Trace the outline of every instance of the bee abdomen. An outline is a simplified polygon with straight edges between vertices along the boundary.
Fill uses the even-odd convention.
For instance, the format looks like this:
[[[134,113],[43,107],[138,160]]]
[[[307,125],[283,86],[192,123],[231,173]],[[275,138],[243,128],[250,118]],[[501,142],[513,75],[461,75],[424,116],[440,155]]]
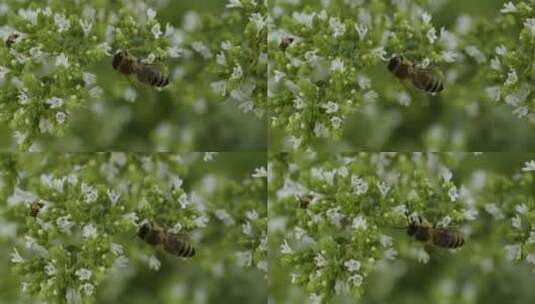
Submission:
[[[464,238],[461,234],[451,230],[440,230],[435,233],[434,238],[433,240],[435,245],[440,247],[454,249],[454,248],[458,248],[464,245]]]
[[[169,78],[164,75],[158,71],[150,69],[149,70],[143,71],[138,72],[137,77],[140,82],[156,87],[164,87],[168,85],[169,83]]]
[[[173,237],[173,240],[168,240],[168,241],[164,243],[164,249],[168,252],[177,256],[186,258],[194,256],[196,252],[194,248],[191,244],[176,237]]]

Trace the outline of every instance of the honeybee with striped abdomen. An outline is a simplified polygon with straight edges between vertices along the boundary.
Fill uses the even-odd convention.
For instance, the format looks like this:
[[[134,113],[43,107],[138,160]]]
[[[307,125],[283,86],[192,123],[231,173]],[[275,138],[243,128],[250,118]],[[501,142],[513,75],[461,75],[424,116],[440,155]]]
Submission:
[[[14,42],[15,44],[16,39],[20,36],[18,33],[13,33],[6,39],[5,44],[5,46],[9,49]]]
[[[463,233],[459,231],[451,228],[437,228],[428,223],[424,223],[418,215],[418,221],[412,220],[414,219],[409,219],[409,223],[407,227],[407,235],[415,237],[416,240],[439,247],[443,248],[452,249],[458,248],[464,245],[464,238]]]
[[[158,69],[156,65],[152,64],[143,63],[135,57],[131,55],[126,51],[119,51],[114,55],[112,64],[113,68],[123,74],[128,75],[135,74],[138,80],[143,83],[155,87],[166,87],[169,83],[169,78],[161,72],[159,68]]]
[[[410,79],[413,86],[429,93],[434,94],[441,92],[444,88],[442,78],[437,75],[437,71],[429,68],[422,68],[417,66],[412,62],[403,56],[398,55],[391,58],[388,65],[388,69],[398,78],[403,80]]]
[[[284,51],[294,42],[294,38],[290,37],[283,37],[281,40],[280,44],[279,46],[282,51]]]
[[[195,248],[188,242],[184,240],[182,236],[164,230],[164,228],[156,224],[150,223],[144,223],[140,228],[138,232],[138,236],[146,242],[151,245],[155,246],[162,245],[166,252],[177,256],[186,258],[194,256],[196,253]]]

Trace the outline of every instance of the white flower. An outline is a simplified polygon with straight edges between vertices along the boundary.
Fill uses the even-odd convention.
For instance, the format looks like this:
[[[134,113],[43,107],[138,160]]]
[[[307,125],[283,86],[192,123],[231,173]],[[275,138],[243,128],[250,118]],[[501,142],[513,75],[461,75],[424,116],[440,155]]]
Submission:
[[[314,262],[317,267],[322,267],[326,266],[328,262],[327,261],[322,254],[317,254],[314,258]]]
[[[439,227],[447,227],[451,222],[451,218],[450,216],[446,216],[441,220],[437,223],[438,228]]]
[[[214,92],[215,93],[219,95],[224,96],[226,95],[226,81],[222,80],[220,81],[212,82],[210,85],[212,89]]]
[[[117,203],[121,196],[121,194],[112,189],[110,190],[108,190],[107,193],[109,199],[114,206]]]
[[[296,97],[293,101],[293,102],[295,109],[300,110],[304,108],[305,107],[305,103],[301,96],[297,96]]]
[[[520,217],[517,213],[512,219],[512,226],[517,229],[520,230],[521,230],[522,226],[522,222]]]
[[[238,265],[240,265],[242,267],[248,267],[252,265],[253,256],[251,251],[239,251],[241,252],[237,252],[236,255],[238,259]]]
[[[352,175],[351,180],[351,184],[354,192],[358,195],[360,195],[365,194],[368,190],[368,183],[357,175]]]
[[[98,198],[98,192],[92,187],[84,183],[82,183],[81,186],[81,190],[84,195],[84,201],[87,203],[91,203],[97,200]]]
[[[519,118],[520,118],[524,117],[529,114],[529,110],[527,106],[522,106],[520,107],[516,107],[518,108],[514,109],[512,113]]]
[[[361,263],[359,261],[352,259],[350,260],[346,260],[348,261],[344,262],[344,266],[346,267],[349,272],[354,272],[359,271],[361,267]]]
[[[78,291],[71,287],[68,287],[66,291],[65,299],[67,304],[75,304],[82,303],[81,295],[80,295],[79,291]]]
[[[335,72],[337,71],[344,72],[345,68],[344,66],[344,62],[339,58],[335,58],[331,63],[330,68],[331,72]]]
[[[63,106],[64,101],[63,100],[63,99],[57,97],[53,97],[48,99],[44,102],[49,105],[50,105],[50,108],[55,109]]]
[[[259,217],[258,212],[257,214],[256,210],[250,210],[245,213],[247,218],[252,221],[254,221],[258,219]]]
[[[477,63],[481,63],[480,64],[486,61],[486,57],[485,54],[480,51],[476,46],[470,45],[465,48],[466,53],[475,59]]]
[[[169,47],[167,52],[169,56],[169,57],[174,58],[180,58],[182,55],[183,51],[184,50],[176,46],[171,46],[173,47]]]
[[[429,254],[422,248],[419,248],[417,251],[417,258],[418,262],[422,263],[427,264],[430,258]]]
[[[56,115],[56,120],[58,124],[62,124],[66,121],[67,115],[63,112],[57,112]]]
[[[90,20],[80,20],[79,23],[84,33],[84,36],[88,36],[92,29],[93,22]]]
[[[339,107],[337,103],[330,101],[326,104],[322,106],[326,111],[326,112],[330,114],[335,113],[338,111]]]
[[[76,270],[75,274],[78,278],[81,281],[85,281],[90,279],[92,275],[92,272],[89,270],[85,268],[81,268],[81,269]]]
[[[186,193],[182,193],[180,197],[178,198],[178,202],[183,210],[184,209],[190,204],[190,202]]]
[[[258,167],[260,168],[255,168],[255,172],[252,175],[253,178],[266,178],[267,176],[267,171],[265,167]]]
[[[532,160],[525,162],[524,167],[522,169],[523,172],[528,172],[535,171],[535,160]]]
[[[330,29],[332,32],[334,38],[336,38],[344,35],[344,34],[346,30],[345,24],[342,23],[338,18],[332,17],[329,19],[329,23]]]
[[[456,61],[458,57],[458,54],[454,51],[445,51],[442,53],[442,57],[445,62],[451,63]]]
[[[210,222],[209,221],[209,219],[206,215],[202,215],[200,216],[199,216],[194,219],[194,223],[196,227],[202,227],[200,228],[206,227],[206,223]]]
[[[492,87],[487,87],[485,88],[485,92],[490,99],[495,102],[499,101],[501,97],[501,88],[498,86],[490,86]]]
[[[397,257],[398,253],[394,248],[388,248],[384,253],[384,258],[387,260],[393,260]]]
[[[357,78],[357,81],[359,86],[362,90],[366,90],[370,88],[371,86],[371,81],[368,77],[363,75],[359,75]]]
[[[87,87],[92,86],[96,81],[96,75],[91,73],[85,72],[83,72],[82,75],[83,80],[86,86]]]
[[[242,65],[237,64],[233,69],[233,71],[230,78],[234,80],[242,78],[243,74],[243,70],[241,66]]]
[[[228,8],[238,8],[243,7],[242,2],[241,4],[241,0],[229,0],[229,3],[225,6]]]
[[[340,117],[336,116],[335,116],[331,118],[331,123],[334,129],[338,129],[340,128],[342,123],[342,119]]]
[[[24,19],[31,22],[33,25],[37,25],[37,23],[38,11],[29,9],[20,9],[17,11],[20,16]]]
[[[497,207],[495,203],[489,203],[491,204],[486,204],[484,207],[486,211],[494,217],[494,218],[499,220],[504,218],[504,215],[502,211]]]
[[[363,279],[362,275],[358,274],[356,274],[349,277],[349,281],[354,285],[357,286],[361,286],[363,281]]]
[[[359,35],[359,40],[362,41],[366,36],[368,32],[368,28],[364,25],[358,23],[356,24],[355,25],[355,29]]]
[[[265,26],[266,25],[266,21],[263,15],[259,13],[253,13],[248,20],[254,23],[257,29],[257,31],[261,31]]]
[[[503,56],[507,53],[507,49],[503,44],[495,48],[495,51],[497,55]]]
[[[197,52],[205,59],[211,59],[213,55],[212,54],[210,50],[204,43],[197,41],[198,42],[193,42],[191,46]]]
[[[50,276],[54,275],[56,273],[56,269],[54,265],[50,262],[48,262],[45,266],[45,268],[44,269],[46,274]]]
[[[111,56],[111,47],[108,42],[105,42],[98,45],[99,50],[100,50],[108,56]]]
[[[510,1],[510,2],[504,4],[504,7],[499,11],[502,13],[516,13],[517,11],[517,10],[514,4]]]
[[[253,232],[252,233],[252,228],[250,224],[251,223],[247,221],[246,223],[241,225],[242,229],[242,233],[248,236],[252,236]]]
[[[82,236],[86,238],[92,238],[92,239],[96,238],[97,234],[97,229],[91,224],[86,224],[82,229]]]
[[[124,252],[123,246],[119,244],[113,243],[111,243],[110,248],[111,246],[111,250],[114,255],[119,256],[123,254]]]
[[[162,34],[161,28],[159,23],[156,23],[151,29],[151,33],[152,33],[155,39],[159,39],[159,38]]]
[[[58,29],[59,34],[60,33],[69,30],[70,26],[70,22],[64,15],[56,13],[55,15],[54,13],[54,22]]]
[[[69,63],[68,59],[65,55],[64,53],[60,53],[56,58],[55,63],[55,65],[59,67],[60,66],[67,67],[65,68],[69,67]]]
[[[158,271],[160,269],[161,263],[154,255],[151,255],[149,258],[148,262],[149,264],[149,268],[152,270]]]
[[[434,27],[433,27],[429,29],[426,35],[427,39],[429,40],[430,44],[432,44],[436,41],[438,37],[437,36],[436,31]]]
[[[528,254],[526,258],[526,261],[534,265],[535,265],[535,254]]]
[[[535,242],[535,230],[531,231],[530,230],[530,235],[527,242],[529,244],[534,244]]]
[[[507,79],[506,80],[505,85],[511,85],[515,84],[518,80],[518,77],[515,69],[514,68],[510,68]]]
[[[324,124],[320,122],[316,122],[315,126],[314,127],[314,134],[318,137],[322,137],[327,138],[329,135],[329,131],[325,126]]]
[[[428,24],[429,24],[432,18],[432,16],[428,13],[424,11],[421,16],[421,18],[423,22],[423,23]]]
[[[322,300],[322,296],[314,293],[310,295],[309,300],[310,304],[321,304]]]
[[[506,257],[509,262],[512,262],[520,259],[521,257],[522,249],[520,244],[514,244],[512,245],[506,245],[505,247],[506,253]]]
[[[499,58],[498,57],[494,57],[491,61],[491,68],[498,71],[501,69],[501,63]]]
[[[49,119],[43,118],[41,117],[39,121],[39,128],[41,133],[47,133],[52,134],[54,129],[52,124]]]
[[[16,248],[14,248],[12,253],[11,254],[11,262],[17,264],[23,262],[24,262],[24,260],[21,256]]]
[[[376,183],[378,189],[381,194],[382,198],[385,198],[390,190],[391,188],[391,186],[387,183],[382,181],[378,181],[377,184]]]
[[[65,233],[70,234],[70,230],[74,223],[70,221],[70,215],[66,215],[68,216],[63,216],[56,219],[56,224],[61,231]]]
[[[360,230],[366,230],[367,228],[367,221],[365,217],[361,215],[359,215],[355,217],[352,222],[352,228]]]
[[[148,20],[154,20],[155,17],[157,13],[156,12],[156,11],[151,8],[148,8],[146,13],[147,15]]]
[[[379,238],[379,243],[380,241],[381,246],[386,247],[392,246],[392,237],[385,235],[381,234]]]
[[[522,203],[524,204],[517,204],[515,207],[515,211],[520,214],[524,214],[525,216],[529,210],[526,204]]]
[[[130,86],[127,86],[123,94],[123,97],[126,101],[133,102],[135,101],[137,97],[137,93],[135,89]]]
[[[450,198],[451,202],[455,202],[458,198],[459,197],[459,193],[457,187],[455,186],[453,186],[449,189],[448,194]]]
[[[368,103],[373,103],[377,101],[378,95],[375,91],[371,90],[372,91],[368,91],[363,97],[365,102]]]
[[[235,224],[235,222],[231,215],[225,210],[223,209],[219,209],[214,212],[214,213],[217,218],[223,222],[226,226],[230,226]]]
[[[84,283],[84,284],[80,286],[80,289],[86,294],[84,295],[91,296],[93,294],[94,290],[94,286],[92,284],[88,283]]]
[[[205,152],[203,157],[203,161],[207,162],[212,161],[217,154],[219,152]]]
[[[340,207],[335,207],[337,208],[331,208],[326,211],[326,215],[329,219],[331,223],[338,227],[341,227],[341,220],[346,216],[338,211],[340,211]]]
[[[281,246],[281,253],[284,254],[293,254],[294,252],[290,246],[289,245],[287,241],[288,240],[284,240],[282,245]]]

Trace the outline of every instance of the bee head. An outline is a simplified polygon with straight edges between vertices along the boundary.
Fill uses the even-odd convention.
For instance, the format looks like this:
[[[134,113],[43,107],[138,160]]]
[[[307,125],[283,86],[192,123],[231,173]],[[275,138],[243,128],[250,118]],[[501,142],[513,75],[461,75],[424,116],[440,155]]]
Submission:
[[[397,55],[393,57],[392,57],[389,62],[388,67],[389,70],[393,72],[394,71],[401,65],[402,61],[402,57],[398,55]]]
[[[126,51],[119,51],[114,55],[112,64],[113,68],[117,70],[119,65],[128,55]]]
[[[143,239],[149,232],[150,230],[151,232],[152,226],[148,223],[144,223],[140,228],[138,232],[138,236]]]
[[[416,222],[410,222],[407,228],[407,233],[409,236],[413,236],[416,232],[418,228],[418,226]]]

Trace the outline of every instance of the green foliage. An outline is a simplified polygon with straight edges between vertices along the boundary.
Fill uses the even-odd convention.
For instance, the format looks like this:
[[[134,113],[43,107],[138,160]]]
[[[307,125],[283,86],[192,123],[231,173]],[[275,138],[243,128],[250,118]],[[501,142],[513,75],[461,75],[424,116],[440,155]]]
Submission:
[[[95,302],[103,281],[112,279],[116,272],[141,271],[145,262],[153,270],[177,266],[190,267],[192,272],[207,271],[217,273],[255,273],[241,270],[254,267],[267,272],[266,182],[261,155],[250,155],[257,172],[250,169],[237,179],[232,174],[222,174],[203,161],[202,154],[135,154],[113,153],[109,154],[23,154],[15,156],[4,155],[2,167],[4,187],[0,219],[16,226],[16,232],[10,239],[12,270],[21,286],[22,293],[31,299],[40,299],[60,303]],[[178,263],[178,258],[147,244],[137,237],[137,228],[146,221],[158,224],[190,241],[196,249],[197,256]],[[258,299],[266,296],[256,286],[260,278],[251,282],[251,290],[256,290],[256,294],[241,293],[243,299]],[[217,164],[224,161],[234,162],[233,157],[205,155],[204,160]],[[36,201],[43,205],[36,217],[31,216],[30,210]],[[189,301],[176,295],[166,301]]]
[[[290,281],[308,292],[313,303],[328,302],[332,299],[373,299],[379,281],[395,274],[396,265],[417,262],[443,265],[442,270],[432,271],[437,280],[454,280],[463,277],[447,271],[448,260],[456,260],[460,268],[470,269],[475,278],[480,273],[492,273],[495,264],[497,268],[512,262],[535,268],[535,202],[533,198],[533,161],[528,162],[521,168],[521,159],[528,159],[533,155],[511,155],[517,167],[511,172],[499,172],[489,163],[509,160],[507,154],[473,156],[469,154],[427,154],[365,153],[336,155],[308,153],[273,155],[270,160],[269,194],[271,198],[270,213],[270,235],[275,253],[272,262],[276,266],[272,274],[284,282]],[[407,225],[407,212],[414,221],[420,216],[424,221],[440,227],[448,227],[464,234],[466,244],[462,248],[450,251],[433,246],[426,246],[407,236],[404,230]],[[433,302],[438,298],[431,290],[436,287],[431,281],[425,289],[415,284],[422,301]],[[393,301],[403,279],[399,278],[383,294],[383,301]],[[468,279],[476,294],[476,299],[486,292],[485,283]],[[424,282],[427,275],[407,272],[405,277]],[[305,209],[300,201],[307,196],[312,199]],[[529,291],[518,290],[520,297]],[[279,293],[282,300],[290,295],[283,295]],[[503,296],[497,292],[497,299]]]

